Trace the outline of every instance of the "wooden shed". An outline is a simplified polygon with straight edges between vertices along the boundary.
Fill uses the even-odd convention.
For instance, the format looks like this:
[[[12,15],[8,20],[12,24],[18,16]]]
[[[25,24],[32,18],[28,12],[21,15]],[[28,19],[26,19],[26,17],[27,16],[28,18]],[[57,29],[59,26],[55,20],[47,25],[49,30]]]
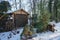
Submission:
[[[13,20],[15,28],[16,27],[20,27],[25,26],[28,22],[28,14],[29,16],[28,12],[24,11],[26,10],[21,9],[19,10],[18,10],[12,13],[14,14],[12,15],[14,19]]]

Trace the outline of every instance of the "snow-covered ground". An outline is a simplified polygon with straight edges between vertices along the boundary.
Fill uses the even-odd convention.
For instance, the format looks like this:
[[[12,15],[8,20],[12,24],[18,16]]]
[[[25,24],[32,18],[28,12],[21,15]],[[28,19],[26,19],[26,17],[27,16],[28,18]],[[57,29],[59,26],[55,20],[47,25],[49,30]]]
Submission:
[[[54,32],[52,32],[48,31],[50,32],[46,32],[44,33],[45,32],[37,34],[39,36],[35,39],[40,40],[38,39],[45,40],[60,40],[60,22],[58,23],[56,23],[55,26],[56,31]]]
[[[20,34],[22,33],[23,29],[21,28],[19,29],[15,30],[17,31],[12,31],[1,33],[0,34],[0,40],[20,40]],[[15,32],[18,31],[19,31],[19,33]]]
[[[37,37],[32,38],[35,40],[60,40],[60,22],[55,24],[56,25],[55,28],[57,31],[53,32],[48,31],[48,32],[39,33],[37,34],[36,32]],[[12,31],[0,33],[0,40],[21,40],[20,37],[21,34],[23,30],[23,28],[20,28],[16,30],[20,32],[18,34],[17,32],[13,31]],[[14,32],[16,33],[14,35]]]

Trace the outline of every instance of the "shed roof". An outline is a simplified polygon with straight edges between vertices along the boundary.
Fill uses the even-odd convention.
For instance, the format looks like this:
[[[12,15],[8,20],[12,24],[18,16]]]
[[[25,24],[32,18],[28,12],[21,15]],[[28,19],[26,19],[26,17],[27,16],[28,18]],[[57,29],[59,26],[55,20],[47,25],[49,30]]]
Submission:
[[[25,14],[29,15],[29,13],[22,9],[12,12],[14,14]]]

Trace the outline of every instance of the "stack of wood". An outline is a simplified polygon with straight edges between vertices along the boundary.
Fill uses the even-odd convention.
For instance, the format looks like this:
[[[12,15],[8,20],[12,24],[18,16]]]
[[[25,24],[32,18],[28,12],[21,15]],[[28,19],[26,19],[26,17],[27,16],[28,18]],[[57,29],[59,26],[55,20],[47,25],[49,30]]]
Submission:
[[[52,24],[48,24],[47,29],[48,30],[54,32],[55,31],[54,26],[55,28],[55,24],[51,25]]]
[[[5,29],[6,31],[11,30],[14,28],[13,22],[10,20],[7,22],[6,21],[6,25]]]

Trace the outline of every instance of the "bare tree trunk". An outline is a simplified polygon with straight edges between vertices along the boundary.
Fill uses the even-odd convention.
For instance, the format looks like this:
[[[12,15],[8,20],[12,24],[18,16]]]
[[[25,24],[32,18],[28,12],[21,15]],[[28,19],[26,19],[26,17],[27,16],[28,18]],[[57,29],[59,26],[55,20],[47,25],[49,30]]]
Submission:
[[[33,13],[36,14],[36,7],[35,0],[33,0]]]
[[[19,7],[21,10],[21,2],[22,4],[21,0],[19,0],[20,3]]]
[[[54,18],[57,23],[57,6],[58,0],[54,0],[54,10],[55,18]]]
[[[15,0],[15,6],[17,10],[17,2],[16,1],[18,0]]]

